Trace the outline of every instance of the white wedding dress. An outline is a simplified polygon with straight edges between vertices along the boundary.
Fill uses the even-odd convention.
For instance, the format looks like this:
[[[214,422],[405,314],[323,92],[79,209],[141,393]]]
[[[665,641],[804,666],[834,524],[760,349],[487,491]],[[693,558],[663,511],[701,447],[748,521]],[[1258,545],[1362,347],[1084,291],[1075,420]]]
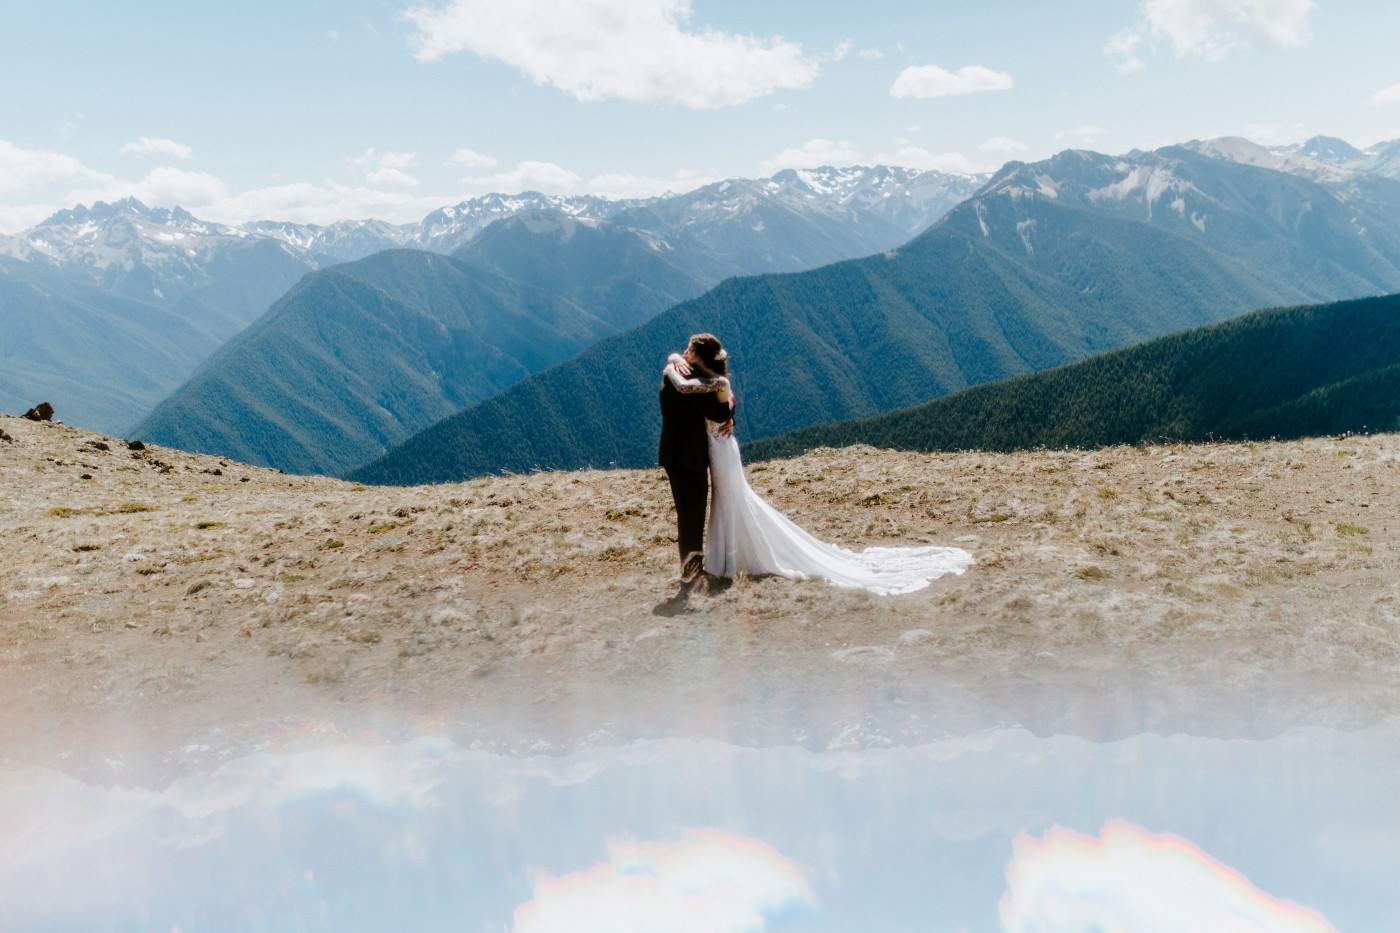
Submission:
[[[959,548],[933,546],[911,547],[868,547],[859,554],[818,540],[766,503],[746,482],[737,441],[720,433],[717,425],[708,422],[712,496],[704,553],[705,571],[720,576],[773,574],[791,578],[821,577],[841,587],[862,588],[881,595],[907,593],[924,588],[931,580],[948,573],[961,574],[974,562],[971,554]]]

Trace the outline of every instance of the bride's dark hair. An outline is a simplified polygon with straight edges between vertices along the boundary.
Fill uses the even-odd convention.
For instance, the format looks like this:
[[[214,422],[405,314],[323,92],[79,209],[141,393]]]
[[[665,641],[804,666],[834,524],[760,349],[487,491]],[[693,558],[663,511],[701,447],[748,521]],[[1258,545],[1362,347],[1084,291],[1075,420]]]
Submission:
[[[715,375],[727,375],[727,354],[724,350],[718,338],[708,333],[702,333],[691,336],[689,345],[695,352],[704,367]]]

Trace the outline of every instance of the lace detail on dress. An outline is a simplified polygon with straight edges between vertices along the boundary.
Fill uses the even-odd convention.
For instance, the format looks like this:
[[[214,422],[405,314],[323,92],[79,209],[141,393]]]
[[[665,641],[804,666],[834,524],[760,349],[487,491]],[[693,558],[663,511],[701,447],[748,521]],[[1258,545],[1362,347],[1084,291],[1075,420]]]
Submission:
[[[717,392],[722,388],[729,389],[729,380],[723,376],[702,377],[694,375],[682,377],[672,364],[668,364],[663,371],[663,375],[668,379],[678,392],[685,394],[693,394]]]

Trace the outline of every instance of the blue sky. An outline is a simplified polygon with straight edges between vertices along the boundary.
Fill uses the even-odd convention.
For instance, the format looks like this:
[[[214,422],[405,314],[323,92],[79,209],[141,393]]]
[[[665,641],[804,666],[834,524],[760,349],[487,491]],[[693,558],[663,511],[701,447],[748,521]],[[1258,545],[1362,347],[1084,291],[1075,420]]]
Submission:
[[[718,177],[766,175],[787,166],[884,162],[950,170],[988,170],[1011,158],[1034,160],[1073,146],[1115,153],[1215,135],[1245,135],[1270,145],[1327,133],[1364,145],[1400,135],[1400,3],[1322,0],[1148,0],[1141,2],[922,4],[707,0],[312,0],[226,4],[155,2],[120,5],[55,0],[8,10],[0,47],[0,232],[23,230],[58,208],[128,196],[228,223],[261,218],[324,222],[347,217],[415,221],[433,208],[496,189],[624,195],[687,189]]]

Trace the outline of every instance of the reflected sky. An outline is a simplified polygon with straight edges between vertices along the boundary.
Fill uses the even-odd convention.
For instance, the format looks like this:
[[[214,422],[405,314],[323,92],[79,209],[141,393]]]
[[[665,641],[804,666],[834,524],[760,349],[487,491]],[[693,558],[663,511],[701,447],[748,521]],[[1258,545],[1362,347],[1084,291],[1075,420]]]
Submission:
[[[42,767],[0,772],[0,927],[7,930],[512,931],[946,931],[1347,931],[1390,930],[1400,909],[1394,878],[1400,866],[1400,729],[1378,728],[1350,733],[1307,729],[1263,741],[1141,735],[1108,744],[1008,729],[910,747],[818,752],[795,748],[746,748],[709,740],[668,739],[527,758],[496,755],[429,736],[398,744],[343,744],[243,755],[156,787],[107,785]]]

